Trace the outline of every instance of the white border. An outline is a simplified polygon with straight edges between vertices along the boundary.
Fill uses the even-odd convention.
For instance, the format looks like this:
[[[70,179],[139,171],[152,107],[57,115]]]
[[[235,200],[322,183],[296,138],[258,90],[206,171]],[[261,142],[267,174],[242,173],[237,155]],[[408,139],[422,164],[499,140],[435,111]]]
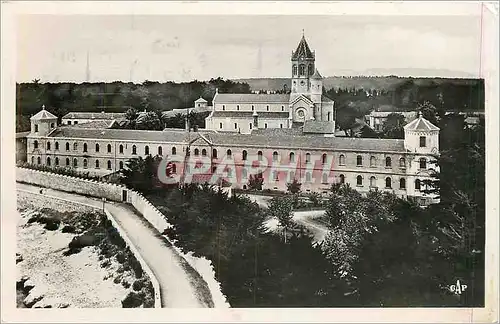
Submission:
[[[388,2],[380,3],[368,2],[316,3],[298,2],[193,2],[189,3],[167,2],[45,2],[18,2],[2,3],[2,38],[1,136],[1,194],[2,287],[1,296],[2,321],[11,322],[136,322],[255,322],[466,322],[498,322],[498,256],[498,151],[499,147],[498,102],[498,10],[493,12],[483,5],[483,43],[481,76],[486,80],[487,148],[486,159],[487,184],[486,289],[487,308],[483,309],[428,308],[392,309],[363,308],[351,309],[255,309],[199,310],[164,309],[158,310],[95,309],[57,310],[53,309],[25,310],[15,308],[14,288],[15,268],[14,264],[16,212],[14,165],[15,137],[15,76],[16,58],[15,14],[195,14],[212,15],[216,14],[303,15],[461,15],[476,14],[481,11],[481,4],[476,2]]]

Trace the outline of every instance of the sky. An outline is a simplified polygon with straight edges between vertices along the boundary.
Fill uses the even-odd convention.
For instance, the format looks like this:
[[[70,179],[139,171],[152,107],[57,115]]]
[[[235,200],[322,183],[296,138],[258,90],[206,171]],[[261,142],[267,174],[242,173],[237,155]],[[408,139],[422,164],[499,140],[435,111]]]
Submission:
[[[17,21],[17,82],[29,82],[35,78],[45,82],[122,81],[126,82],[207,80],[215,77],[232,78],[289,77],[291,73],[290,54],[297,46],[303,31],[311,49],[316,51],[316,65],[322,76],[353,75],[380,75],[466,77],[477,77],[480,69],[481,31],[480,14],[479,10],[468,15],[435,16],[355,15],[332,16],[288,15],[273,16],[253,15],[37,15],[20,15]]]

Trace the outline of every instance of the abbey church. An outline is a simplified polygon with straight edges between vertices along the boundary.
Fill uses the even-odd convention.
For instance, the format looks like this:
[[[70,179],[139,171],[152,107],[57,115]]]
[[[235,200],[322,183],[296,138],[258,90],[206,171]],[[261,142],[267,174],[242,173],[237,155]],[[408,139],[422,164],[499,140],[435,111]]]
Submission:
[[[333,136],[335,128],[334,113],[334,102],[323,94],[323,78],[316,67],[315,52],[311,50],[304,36],[303,36],[291,57],[291,94],[228,94],[216,93],[213,99],[212,113],[206,118],[206,128],[212,130],[234,132],[247,134],[258,128],[297,128],[302,127],[306,132],[310,132]]]

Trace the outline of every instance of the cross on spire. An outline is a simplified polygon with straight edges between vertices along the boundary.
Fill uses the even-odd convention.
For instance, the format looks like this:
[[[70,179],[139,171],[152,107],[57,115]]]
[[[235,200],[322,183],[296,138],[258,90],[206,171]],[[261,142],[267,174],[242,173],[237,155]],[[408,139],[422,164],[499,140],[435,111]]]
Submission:
[[[305,37],[305,32],[303,28],[302,31],[302,36]]]

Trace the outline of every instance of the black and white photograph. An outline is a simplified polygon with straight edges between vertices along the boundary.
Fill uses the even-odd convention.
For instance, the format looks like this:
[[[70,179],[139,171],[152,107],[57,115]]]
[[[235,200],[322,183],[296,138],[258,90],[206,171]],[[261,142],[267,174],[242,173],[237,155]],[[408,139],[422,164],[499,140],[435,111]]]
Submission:
[[[122,314],[120,321],[223,321],[268,321],[322,322],[343,321],[407,321],[498,322],[498,3],[476,2],[452,3],[315,3],[119,2],[26,2],[2,2],[2,304],[12,309],[2,315],[2,321],[80,320],[99,311]],[[168,311],[182,310],[170,318]]]

